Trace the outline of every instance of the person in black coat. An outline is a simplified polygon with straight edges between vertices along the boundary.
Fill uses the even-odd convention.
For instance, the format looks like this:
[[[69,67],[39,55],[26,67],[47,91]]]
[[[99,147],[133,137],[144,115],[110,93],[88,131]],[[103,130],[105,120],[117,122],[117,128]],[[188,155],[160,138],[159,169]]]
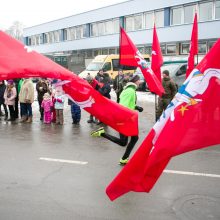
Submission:
[[[8,112],[6,104],[5,106],[4,94],[6,87],[6,86],[4,81],[0,81],[0,116],[4,116],[5,115],[5,120],[7,120],[8,116]],[[2,104],[5,112],[5,114],[3,114],[1,110],[1,108]]]

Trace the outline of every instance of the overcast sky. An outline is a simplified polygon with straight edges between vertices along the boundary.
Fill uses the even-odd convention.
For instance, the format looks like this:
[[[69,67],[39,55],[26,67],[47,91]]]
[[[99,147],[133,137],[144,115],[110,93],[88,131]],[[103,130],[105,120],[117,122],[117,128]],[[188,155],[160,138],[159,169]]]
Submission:
[[[18,21],[22,23],[27,27],[33,26],[39,24],[50,21],[65,17],[98,8],[118,3],[126,1],[127,0],[62,0],[58,1],[50,0],[2,0],[0,8],[0,28],[3,29],[10,27],[14,21]]]

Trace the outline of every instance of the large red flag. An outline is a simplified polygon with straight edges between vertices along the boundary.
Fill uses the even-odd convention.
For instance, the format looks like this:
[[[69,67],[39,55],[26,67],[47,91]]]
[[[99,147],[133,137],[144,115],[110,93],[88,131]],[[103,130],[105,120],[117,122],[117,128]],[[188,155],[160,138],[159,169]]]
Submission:
[[[96,91],[84,80],[80,78],[72,72],[66,69],[40,54],[32,50],[18,41],[1,31],[0,32],[0,80],[18,78],[40,77],[65,80],[70,82],[63,85],[64,91],[69,94],[71,98],[87,111],[92,114],[106,124],[110,126],[119,132],[127,136],[138,135],[138,116],[136,112],[122,106],[112,101],[105,98]]]
[[[151,68],[161,83],[161,69],[160,69],[163,63],[163,58],[161,50],[160,45],[158,38],[155,24],[154,23],[153,37],[152,50],[151,67]]]
[[[112,201],[113,200],[129,191],[144,192],[149,192],[157,181],[170,159],[174,156],[187,152],[209,146],[220,144],[220,131],[219,127],[220,121],[220,61],[220,38],[210,51],[193,71],[184,83],[168,107],[160,118],[129,162],[107,188],[106,192]]]
[[[133,43],[122,27],[121,26],[120,37],[120,64],[130,66],[136,66],[140,68],[143,74],[148,85],[150,91],[159,95],[160,96],[164,93],[164,89],[161,83],[148,65],[146,61]]]
[[[195,13],[194,21],[193,26],[191,38],[190,48],[188,60],[188,65],[186,73],[186,78],[187,78],[194,68],[194,56],[198,54],[198,26],[197,17],[197,13]]]

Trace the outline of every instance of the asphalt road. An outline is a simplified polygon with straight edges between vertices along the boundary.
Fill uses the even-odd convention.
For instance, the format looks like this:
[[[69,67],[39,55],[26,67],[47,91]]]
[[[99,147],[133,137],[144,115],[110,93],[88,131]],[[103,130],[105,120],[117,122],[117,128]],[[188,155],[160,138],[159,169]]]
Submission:
[[[105,193],[105,188],[122,168],[117,164],[125,149],[102,138],[90,138],[90,132],[99,126],[87,124],[88,114],[83,111],[81,123],[78,127],[71,124],[69,108],[65,108],[65,122],[64,126],[46,125],[40,123],[37,103],[34,103],[34,122],[30,124],[23,124],[0,121],[0,220],[61,220],[75,219],[80,220],[106,219],[131,220],[183,220],[187,219],[194,220],[220,220],[220,147],[218,146],[195,151],[173,158],[166,169],[168,173],[163,173],[151,193],[129,193],[114,202],[110,201]],[[136,150],[154,123],[154,104],[142,98],[138,103],[144,107],[144,112],[139,115],[140,129],[140,139],[134,151]],[[193,172],[172,174],[169,170]],[[117,134],[110,128],[106,128],[111,134]],[[217,174],[204,177],[200,174]]]

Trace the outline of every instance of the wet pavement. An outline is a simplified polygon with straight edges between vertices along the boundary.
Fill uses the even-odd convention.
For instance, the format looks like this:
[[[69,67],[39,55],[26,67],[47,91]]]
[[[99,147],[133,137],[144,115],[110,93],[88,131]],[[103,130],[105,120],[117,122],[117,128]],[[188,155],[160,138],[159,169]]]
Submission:
[[[122,168],[117,164],[125,149],[104,139],[90,137],[90,132],[99,126],[85,122],[90,115],[83,110],[80,126],[72,125],[69,107],[64,108],[65,122],[64,126],[56,125],[45,125],[40,122],[37,102],[34,102],[34,120],[32,124],[25,124],[0,121],[0,134],[1,138],[0,151],[0,220],[16,219],[27,220],[38,220],[43,219],[48,220],[69,219],[86,220],[105,219],[132,220],[136,219],[159,220],[205,220],[209,219],[220,220],[220,176],[211,176],[181,175],[169,173],[163,173],[151,193],[129,193],[114,202],[110,201],[105,193],[105,188]],[[173,158],[166,169],[173,170],[220,175],[220,146],[202,149]],[[133,153],[138,147],[154,123],[154,103],[150,101],[149,96],[153,101],[152,95],[146,94],[147,98],[142,98],[146,95],[142,94],[138,104],[144,108],[144,112],[139,114],[140,138]],[[113,134],[118,134],[110,128],[106,127],[107,131]]]

